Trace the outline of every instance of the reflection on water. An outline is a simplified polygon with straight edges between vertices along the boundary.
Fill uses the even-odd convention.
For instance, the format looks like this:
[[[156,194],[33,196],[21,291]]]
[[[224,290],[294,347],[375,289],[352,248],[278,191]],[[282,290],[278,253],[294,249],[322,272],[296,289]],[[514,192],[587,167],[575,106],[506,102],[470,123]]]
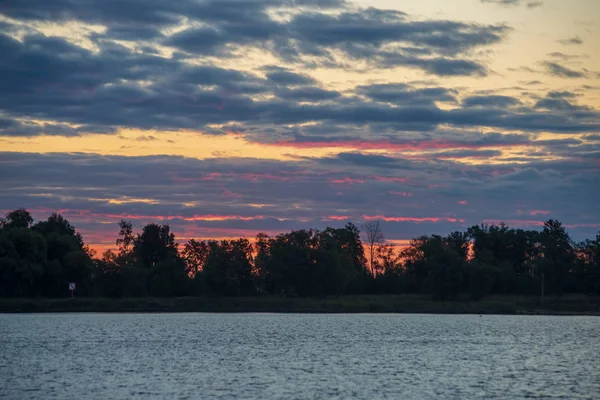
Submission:
[[[286,399],[354,398],[364,399],[389,398],[395,399],[542,398],[600,399],[600,317],[506,316],[379,315],[207,314],[68,314],[12,315],[0,315],[0,399],[97,399],[162,398],[197,399],[263,398]]]

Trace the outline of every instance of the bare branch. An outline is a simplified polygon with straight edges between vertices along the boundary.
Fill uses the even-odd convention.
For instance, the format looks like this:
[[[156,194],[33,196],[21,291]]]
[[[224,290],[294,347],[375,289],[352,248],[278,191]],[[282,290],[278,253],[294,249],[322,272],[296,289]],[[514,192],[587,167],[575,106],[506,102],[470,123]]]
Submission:
[[[368,245],[370,258],[370,265],[371,273],[375,276],[375,256],[376,248],[384,243],[385,239],[379,220],[372,220],[364,223],[362,227],[365,234],[365,241]]]

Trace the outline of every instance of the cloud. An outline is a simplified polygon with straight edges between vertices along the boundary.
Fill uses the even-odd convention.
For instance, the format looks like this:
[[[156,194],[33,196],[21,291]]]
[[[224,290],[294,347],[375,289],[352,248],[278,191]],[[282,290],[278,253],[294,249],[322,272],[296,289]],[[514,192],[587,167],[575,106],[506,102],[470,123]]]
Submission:
[[[134,139],[137,141],[153,141],[157,140],[157,138],[151,135],[141,135],[137,137]]]
[[[538,80],[530,80],[532,81],[521,82],[521,84],[528,85],[528,86],[535,85],[539,85],[544,83]]]
[[[562,210],[554,216],[571,225],[598,223],[593,217],[600,196],[597,159],[579,158],[575,151],[565,149],[567,159],[556,161],[532,161],[517,167],[513,164],[483,165],[465,165],[452,160],[436,159],[410,160],[374,154],[344,153],[332,158],[298,160],[291,162],[250,159],[223,159],[201,160],[167,156],[131,157],[72,154],[32,154],[1,153],[0,203],[5,208],[22,206],[36,210],[36,217],[46,217],[51,211],[61,211],[83,234],[113,238],[117,231],[116,224],[120,218],[133,219],[137,227],[149,221],[168,222],[179,235],[212,235],[243,231],[251,235],[259,231],[282,231],[304,227],[323,227],[330,223],[328,217],[343,215],[358,223],[368,217],[385,216],[388,220],[385,226],[386,236],[392,239],[408,239],[420,233],[413,224],[428,222],[422,233],[443,232],[480,223],[483,219],[516,219],[515,203],[532,210]],[[440,154],[453,157],[494,156],[488,151],[466,152],[447,150]],[[590,226],[573,229],[575,237],[589,237],[595,232]],[[467,198],[469,207],[459,204]],[[393,194],[410,192],[411,196]],[[3,172],[9,165],[11,173]],[[572,193],[580,194],[574,199]]]
[[[545,97],[537,101],[535,105],[536,108],[542,108],[554,111],[576,112],[581,114],[586,113],[593,112],[591,108],[587,106],[576,105],[573,100],[578,96],[572,92],[564,91],[553,91],[547,93]]]
[[[423,132],[433,131],[443,124],[459,127],[485,126],[490,128],[558,132],[594,132],[600,129],[596,111],[590,110],[588,114],[556,115],[525,108],[518,110],[477,107],[441,109],[436,102],[452,102],[461,94],[456,90],[438,86],[420,87],[396,83],[358,86],[355,91],[366,98],[349,95],[318,87],[312,78],[299,73],[271,67],[262,70],[266,76],[209,65],[191,65],[179,59],[136,53],[122,46],[114,45],[103,46],[95,53],[61,39],[40,35],[26,36],[20,41],[0,34],[5,62],[0,67],[0,87],[5,95],[0,100],[0,106],[4,111],[4,118],[32,118],[79,126],[92,127],[93,131],[113,132],[118,126],[145,129],[203,129],[213,132],[209,125],[235,123],[243,123],[246,127],[261,123],[259,131],[269,127],[320,122],[348,127],[355,126]],[[34,74],[26,73],[39,65],[48,66]],[[572,74],[552,66],[559,73]],[[254,94],[275,96],[258,98]]]
[[[8,17],[23,21],[39,21],[59,23],[70,21],[99,24],[108,28],[105,32],[92,34],[91,39],[100,44],[110,40],[140,41],[150,43],[160,43],[196,55],[226,57],[239,57],[249,47],[267,50],[282,60],[305,65],[346,66],[350,63],[363,62],[374,68],[401,66],[418,68],[435,75],[467,75],[482,76],[487,73],[485,66],[469,57],[470,51],[502,41],[511,30],[505,25],[482,25],[440,20],[413,20],[407,14],[392,10],[347,8],[344,1],[297,1],[292,3],[281,0],[211,0],[166,2],[151,0],[142,3],[132,0],[126,0],[118,5],[113,2],[74,0],[52,4],[38,0],[28,0],[1,11]],[[271,18],[271,11],[291,8],[295,6],[300,7],[287,21]],[[181,25],[185,19],[194,26],[170,34],[166,33]],[[335,8],[338,13],[322,12],[323,8]]]
[[[419,68],[436,75],[486,75],[485,67],[474,61],[462,58],[456,58],[478,47],[487,46],[502,41],[511,29],[502,25],[483,26],[449,21],[411,21],[406,14],[395,11],[370,8],[359,12],[343,12],[337,15],[318,13],[307,13],[295,15],[286,27],[286,36],[282,36],[273,42],[273,51],[283,59],[290,62],[312,62],[334,65],[346,65],[345,60],[366,62],[372,67],[395,66],[400,65]]]
[[[462,104],[466,107],[492,107],[507,108],[513,106],[519,105],[522,103],[517,99],[509,96],[495,95],[491,95],[489,96],[473,96],[463,99]]]
[[[582,78],[586,76],[586,72],[576,71],[568,68],[557,63],[551,62],[544,62],[543,64],[545,65],[549,74],[555,76],[569,78]]]
[[[553,52],[548,54],[550,56],[554,58],[558,58],[562,60],[567,61],[575,59],[588,58],[589,56],[585,54],[579,55],[571,55],[559,52]]]
[[[543,2],[541,1],[529,1],[531,2],[527,2],[527,8],[535,8],[539,7],[543,5]]]
[[[321,101],[334,99],[340,97],[342,94],[336,91],[326,90],[316,87],[303,87],[305,88],[290,89],[284,88],[280,89],[276,89],[274,93],[280,98],[288,100],[301,101],[306,101],[317,102]]]
[[[470,150],[454,150],[434,153],[432,156],[436,158],[447,159],[462,159],[467,158],[471,159],[476,158],[483,158],[488,159],[493,157],[497,157],[502,155],[502,151],[498,150]],[[428,155],[424,157],[430,157]]]
[[[166,2],[159,0],[150,0],[144,1],[126,0],[122,2],[87,0],[73,0],[54,2],[48,2],[41,0],[24,0],[2,9],[2,14],[15,19],[28,21],[49,21],[64,22],[74,20],[111,26],[170,26],[180,23],[183,17],[208,21],[244,21],[248,22],[261,19],[268,8],[286,6],[294,7],[337,8],[344,6],[345,0],[198,0],[183,0],[175,2]]]
[[[499,5],[507,7],[518,6],[524,1],[520,0],[479,0],[483,3],[490,3]],[[543,5],[543,1],[530,1],[526,3],[527,8],[531,9],[539,7]]]
[[[578,236],[592,234],[583,224],[596,222],[595,204],[600,201],[598,175],[600,116],[598,109],[585,104],[584,87],[567,87],[553,92],[537,80],[526,80],[518,87],[476,90],[449,76],[481,77],[494,73],[486,61],[494,46],[508,38],[512,29],[506,25],[462,22],[435,18],[422,19],[402,12],[361,7],[339,1],[229,0],[134,1],[24,0],[1,10],[0,37],[0,142],[38,141],[37,135],[81,136],[90,133],[120,134],[120,129],[141,129],[120,145],[154,147],[170,138],[155,131],[190,131],[213,135],[234,135],[238,142],[286,153],[289,161],[226,157],[227,152],[211,151],[214,158],[203,160],[171,156],[126,157],[92,154],[0,153],[0,208],[30,207],[39,217],[60,209],[93,240],[115,235],[118,218],[128,217],[139,225],[151,221],[167,221],[183,237],[282,231],[382,216],[387,237],[404,240],[422,233],[445,232],[489,219],[519,220],[518,208],[526,215],[536,210],[560,210],[556,217],[572,224]],[[566,78],[593,77],[595,73],[577,65],[586,56],[553,52],[541,71],[530,67],[519,72],[549,74]],[[83,25],[77,39],[44,35],[35,27]],[[408,82],[406,67],[430,78]],[[534,7],[532,1],[493,1],[498,4]],[[398,81],[385,83],[381,70],[389,70]]]
[[[313,135],[308,132],[304,135],[296,135],[290,140],[263,143],[266,145],[298,148],[302,149],[321,148],[330,148],[372,150],[383,150],[389,153],[416,152],[422,152],[452,149],[476,149],[493,147],[500,148],[530,144],[533,139],[531,135],[517,134],[502,134],[495,132],[483,134],[476,132],[463,131],[459,132],[445,132],[433,137],[428,134],[417,135],[413,133],[407,134],[403,137],[399,135],[393,138],[382,136],[378,138],[368,135],[364,137],[342,136],[338,135],[320,136]],[[371,159],[388,160],[388,157],[380,155],[370,155]],[[351,156],[365,159],[364,153]]]
[[[584,136],[586,140],[593,141],[600,141],[600,135],[588,135]]]
[[[391,103],[399,105],[419,104],[422,105],[432,105],[436,102],[456,102],[456,97],[457,91],[441,87],[415,88],[407,84],[397,83],[399,84],[390,83],[386,84],[376,84],[364,86],[358,86],[355,91],[375,101]]]
[[[2,117],[0,113],[0,136],[27,137],[46,135],[47,136],[79,136],[83,134],[94,133],[110,134],[115,132],[112,128],[99,126],[81,125],[77,127],[73,127],[67,124],[57,123],[40,123],[31,121]]]
[[[483,3],[491,3],[506,6],[515,6],[520,4],[521,2],[521,0],[479,0]]]
[[[578,36],[575,36],[570,38],[558,40],[558,42],[564,45],[579,45],[583,44],[583,40]]]
[[[312,85],[316,83],[315,79],[308,76],[308,75],[296,73],[289,70],[289,69],[276,66],[266,66],[262,68],[266,73],[267,79],[272,82],[276,84],[287,85]]]

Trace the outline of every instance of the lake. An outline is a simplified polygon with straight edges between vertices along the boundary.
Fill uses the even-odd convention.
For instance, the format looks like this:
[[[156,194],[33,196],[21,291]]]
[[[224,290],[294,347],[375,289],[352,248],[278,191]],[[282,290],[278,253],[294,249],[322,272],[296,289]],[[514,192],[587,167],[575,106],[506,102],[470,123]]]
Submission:
[[[190,314],[0,314],[0,399],[129,399],[133,398],[208,399],[318,399],[329,398],[384,399],[507,399],[540,398],[600,399],[600,317],[521,316],[320,314]]]

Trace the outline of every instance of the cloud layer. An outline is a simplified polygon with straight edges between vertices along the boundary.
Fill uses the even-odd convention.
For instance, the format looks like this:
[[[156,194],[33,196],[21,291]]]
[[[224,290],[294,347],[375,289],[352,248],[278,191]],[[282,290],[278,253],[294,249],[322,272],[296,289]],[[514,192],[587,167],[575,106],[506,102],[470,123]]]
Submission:
[[[570,51],[586,44],[578,34],[550,40],[559,48],[528,66],[511,61],[503,70],[489,63],[498,47],[511,43],[515,28],[504,22],[492,23],[456,20],[437,16],[419,17],[402,11],[362,7],[340,0],[205,0],[159,1],[27,0],[0,7],[0,185],[0,208],[4,211],[24,205],[40,216],[59,209],[97,243],[111,243],[117,219],[130,218],[138,224],[165,219],[184,237],[250,234],[381,218],[390,239],[407,239],[422,233],[443,232],[486,221],[506,220],[521,226],[537,226],[550,216],[563,219],[577,237],[592,236],[600,224],[594,205],[599,202],[600,142],[600,110],[588,99],[598,75],[589,55],[557,51],[570,44]],[[512,10],[523,9],[528,15],[544,10],[542,2],[510,0],[472,0],[476,6]],[[507,73],[520,74],[521,84],[505,88],[496,83]],[[173,155],[179,149],[207,147],[211,156]],[[222,139],[240,150],[213,144]],[[142,149],[155,149],[151,156],[139,156]],[[29,150],[47,143],[52,150]],[[562,82],[549,87],[543,78]],[[60,139],[65,148],[50,146]],[[111,153],[116,141],[119,155]]]

